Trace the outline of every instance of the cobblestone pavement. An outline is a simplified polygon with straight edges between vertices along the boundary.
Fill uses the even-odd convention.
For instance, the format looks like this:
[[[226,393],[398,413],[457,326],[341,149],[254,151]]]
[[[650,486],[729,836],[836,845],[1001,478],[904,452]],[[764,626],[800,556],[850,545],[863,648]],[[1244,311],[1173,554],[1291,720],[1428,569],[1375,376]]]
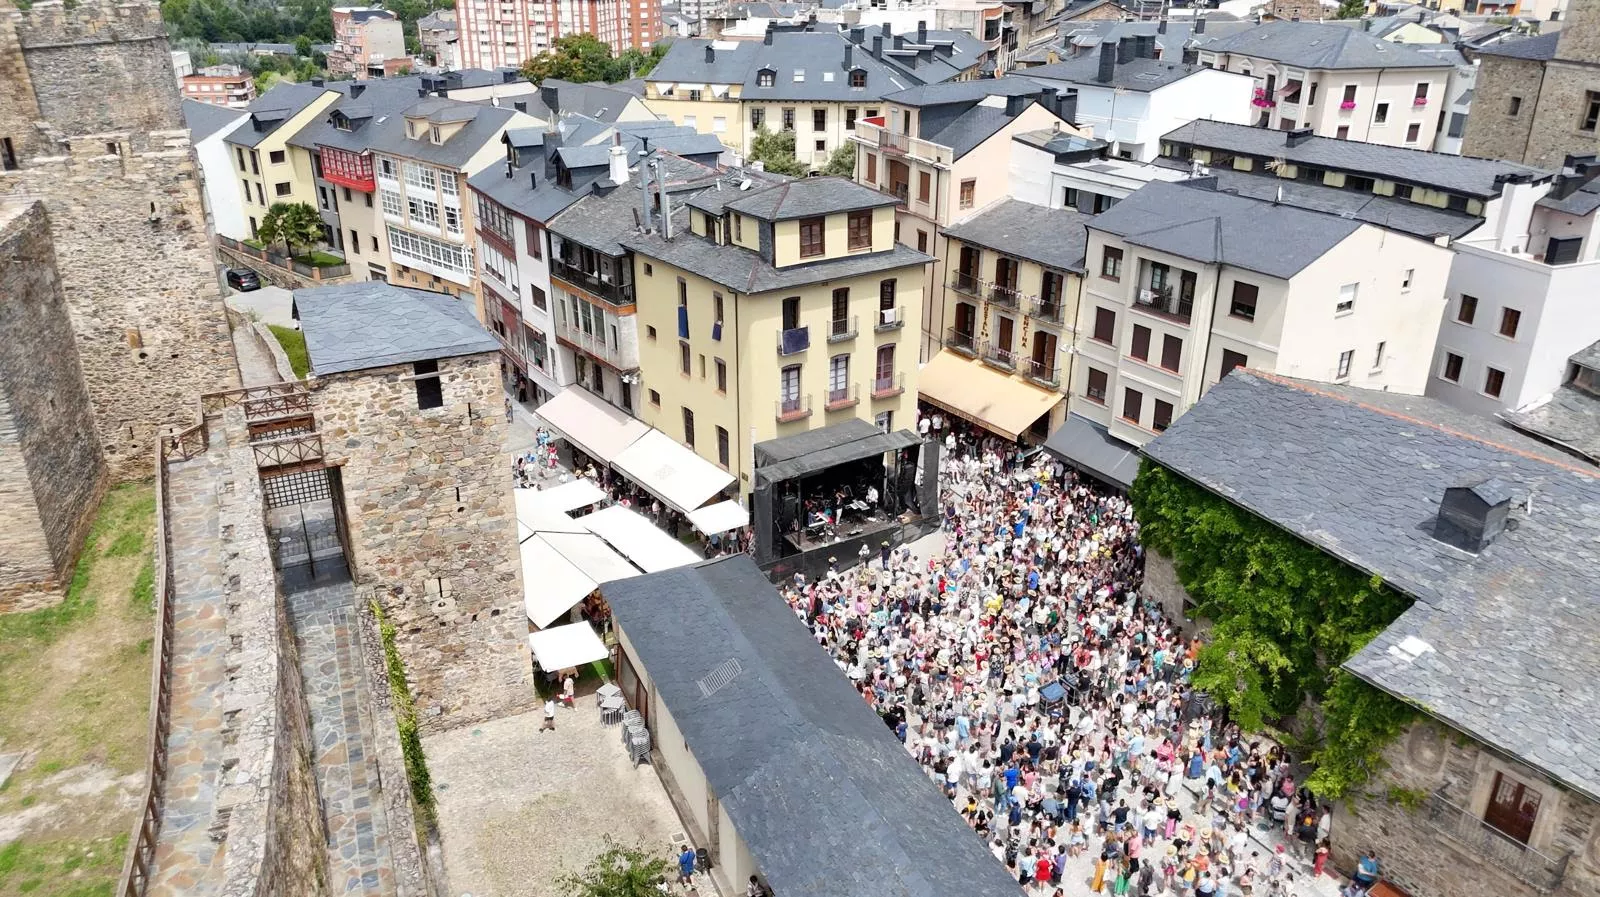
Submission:
[[[580,695],[574,710],[559,709],[556,730],[540,732],[541,710],[431,735],[423,742],[436,790],[449,894],[479,897],[569,897],[553,883],[563,871],[578,871],[600,851],[607,834],[624,844],[639,844],[670,858],[672,840],[684,830],[655,769],[647,763],[634,768],[623,751],[618,728],[602,726],[592,695]],[[701,888],[701,895],[714,895],[712,888]]]
[[[316,775],[330,839],[329,862],[331,893],[353,895],[393,895],[396,890],[389,848],[389,830],[374,764],[368,749],[372,743],[370,698],[362,665],[353,586],[347,582],[296,593],[288,597],[289,616],[294,627],[306,700],[310,710]]]
[[[208,455],[171,465],[168,485],[172,535],[171,556],[175,593],[173,605],[172,686],[167,772],[160,837],[155,855],[150,895],[190,895],[219,893],[224,875],[225,842],[212,838],[221,781],[224,734],[223,696],[228,680],[225,656],[230,646],[226,623],[224,570],[217,489],[226,467],[224,447],[214,445]]]

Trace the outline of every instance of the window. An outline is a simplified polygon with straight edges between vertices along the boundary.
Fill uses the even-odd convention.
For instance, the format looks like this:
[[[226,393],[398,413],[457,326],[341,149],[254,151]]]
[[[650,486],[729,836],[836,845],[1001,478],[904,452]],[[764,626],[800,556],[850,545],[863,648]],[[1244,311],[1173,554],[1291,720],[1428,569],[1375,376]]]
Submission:
[[[841,354],[833,356],[830,360],[828,401],[831,403],[843,401],[849,398],[849,370],[850,354]]]
[[[286,160],[286,151],[282,150],[269,151],[269,162],[272,164],[283,164]]]
[[[1385,124],[1387,120],[1389,108],[1389,103],[1377,103],[1375,109],[1374,120],[1374,124]]]
[[[1143,393],[1131,388],[1125,388],[1124,393],[1123,408],[1121,416],[1124,420],[1137,425],[1141,416]]]
[[[764,69],[758,72],[757,87],[773,87],[775,83],[775,71]]]
[[[403,214],[400,195],[394,191],[383,189],[380,193],[381,206],[384,214],[398,218]]]
[[[1501,394],[1505,375],[1503,371],[1492,367],[1487,367],[1483,391],[1487,396],[1498,398]]]
[[[845,110],[845,129],[852,132],[855,128],[855,124],[858,110],[854,108],[849,108]]]
[[[439,205],[434,201],[407,196],[407,204],[410,218],[412,223],[437,228],[439,224]]]
[[[727,367],[725,361],[720,358],[716,358],[715,363],[716,387],[719,393],[726,393],[727,389]]]
[[[813,111],[812,130],[817,131],[825,131],[827,128],[827,110],[824,108],[815,108]]]
[[[1164,432],[1170,425],[1173,416],[1174,408],[1171,403],[1159,399],[1154,402],[1152,421],[1152,429],[1157,432]]]
[[[896,307],[897,289],[897,279],[889,278],[880,281],[879,304],[880,313],[892,310]]]
[[[1342,104],[1354,104],[1356,100],[1357,89],[1357,85],[1351,84],[1343,85]]]
[[[547,308],[547,298],[545,292],[539,287],[530,285],[528,289],[531,295],[532,303],[536,308],[543,310]],[[652,337],[654,336],[652,327]]]
[[[1341,125],[1336,128],[1336,139],[1341,140],[1348,140],[1350,130],[1349,126]]]
[[[849,75],[849,86],[852,88],[866,88],[867,75],[864,70],[857,69],[851,71]]]
[[[732,228],[733,238],[735,242],[739,242],[743,240],[742,231],[742,215],[736,213],[731,214],[732,224]]]
[[[824,152],[826,148],[826,141],[823,139],[817,139],[814,143],[814,148],[816,152]]]
[[[292,184],[288,182],[280,182],[274,184],[274,188],[275,196],[281,197],[290,195],[292,191]]]
[[[661,402],[660,395],[658,391],[651,388],[648,392],[649,401],[651,405],[659,407]]]
[[[780,410],[785,413],[791,413],[800,410],[800,365],[791,365],[783,368],[780,373]]]
[[[252,173],[259,176],[260,172],[259,163],[259,153],[255,150],[251,150],[250,155]]]
[[[1335,375],[1335,380],[1342,380],[1348,378],[1353,358],[1353,350],[1346,350],[1340,354]]]
[[[407,185],[426,191],[432,191],[436,189],[436,176],[435,171],[432,167],[406,161],[403,166],[404,178]]]
[[[1349,175],[1345,177],[1345,188],[1349,190],[1363,192],[1373,192],[1375,185],[1375,180],[1372,178]]]
[[[1115,313],[1108,309],[1097,306],[1092,339],[1109,344],[1114,342]]]
[[[697,116],[693,114],[688,114],[683,116],[683,126],[690,128],[697,128]]]
[[[876,356],[876,391],[886,391],[893,387],[895,371],[895,344],[887,344],[878,348]]]
[[[1407,143],[1414,143],[1418,142],[1420,135],[1420,123],[1413,123],[1408,126],[1405,139]]]
[[[1224,377],[1234,369],[1248,366],[1248,360],[1247,355],[1223,348],[1221,355],[1221,361],[1219,373],[1219,378]]]
[[[1520,321],[1520,311],[1512,308],[1503,308],[1499,331],[1500,336],[1512,338],[1516,337]]]
[[[463,223],[460,210],[456,207],[448,205],[444,207],[444,213],[445,227],[447,232],[452,235],[459,236],[464,233]]]
[[[1413,186],[1409,184],[1401,184],[1397,183],[1394,188],[1394,198],[1411,200],[1414,190]]]
[[[960,182],[959,191],[959,207],[965,209],[972,208],[975,201],[975,179],[965,179]]]
[[[1359,284],[1353,283],[1340,286],[1339,299],[1336,305],[1336,316],[1351,313],[1356,300]]]
[[[1132,329],[1130,349],[1130,356],[1141,361],[1148,361],[1151,332],[1148,327],[1135,324]]]
[[[877,154],[869,152],[865,154],[865,180],[870,185],[876,185],[878,180],[877,175]]]
[[[687,91],[687,99],[691,102],[700,102],[703,97],[703,91],[696,89],[691,89]]]
[[[1067,209],[1077,209],[1079,200],[1079,192],[1077,188],[1063,187],[1063,207]]]
[[[646,330],[648,339],[653,342],[657,340],[658,336],[657,328],[652,325],[647,325]]]
[[[1259,289],[1256,285],[1234,281],[1229,315],[1253,322],[1256,312]]]
[[[1600,122],[1600,92],[1592,91],[1587,91],[1585,95],[1584,115],[1580,125],[1580,130],[1591,132],[1595,131],[1597,126]]]
[[[931,194],[931,175],[927,172],[920,172],[918,179],[918,200],[922,202],[929,201]]]
[[[928,233],[920,228],[917,233],[917,250],[920,252],[927,252],[928,246]]]
[[[832,293],[831,320],[833,324],[832,330],[842,332],[848,330],[848,320],[849,288],[836,288]]]
[[[1175,372],[1179,370],[1182,352],[1182,339],[1176,335],[1164,335],[1160,365],[1164,370]]]
[[[1454,383],[1459,383],[1464,364],[1464,357],[1456,353],[1446,352],[1440,375],[1441,379]]]
[[[730,441],[729,432],[724,428],[720,426],[716,427],[717,436],[717,441],[718,463],[725,468],[729,466],[730,460]]]
[[[266,206],[263,189],[260,182],[255,182],[254,186],[258,205]]]
[[[872,243],[872,220],[873,214],[871,210],[851,211],[848,216],[848,248],[853,250],[858,249],[870,248]]]
[[[893,428],[893,410],[880,412],[875,418],[875,425],[881,432],[888,433],[892,432]]]
[[[680,341],[680,372],[686,376],[691,374],[691,361],[692,355],[689,343],[684,341]]]
[[[1469,325],[1474,323],[1475,315],[1478,302],[1477,298],[1470,295],[1462,294],[1458,308],[1457,317],[1457,322]]]
[[[794,107],[783,107],[781,111],[782,113],[782,130],[787,131],[794,131],[795,111]]]
[[[1120,280],[1123,258],[1123,252],[1120,248],[1106,247],[1103,254],[1101,270],[1102,277],[1111,280]]]
[[[765,107],[753,107],[750,112],[750,120],[751,128],[758,131],[764,127],[765,119]]]
[[[694,413],[689,407],[682,407],[682,413],[684,436],[684,444],[691,449],[695,447],[695,432]]]
[[[414,380],[418,409],[425,410],[441,407],[443,403],[442,390],[442,379],[438,376],[439,368],[437,360],[415,361],[413,365]]]
[[[375,253],[380,251],[379,242],[376,235],[371,235],[371,251]]]
[[[1519,96],[1511,96],[1509,102],[1508,115],[1514,117],[1519,116],[1523,98]]]
[[[1372,368],[1375,371],[1380,370],[1383,365],[1386,348],[1386,341],[1379,341],[1376,346]]]
[[[1402,290],[1410,289],[1414,275],[1414,269],[1405,269],[1403,273],[1401,286]]]
[[[720,291],[713,291],[713,301],[714,323],[719,325],[725,320],[724,313],[724,298]],[[714,338],[720,340],[720,329],[714,333]]]
[[[236,154],[238,169],[242,172],[246,170],[246,165],[243,147],[236,147]],[[10,143],[10,138],[4,138],[8,146]]]
[[[1510,839],[1524,844],[1528,843],[1541,803],[1540,792],[1501,773],[1497,772],[1484,814],[1484,822]]]
[[[1088,370],[1088,380],[1086,392],[1086,398],[1090,401],[1101,405],[1105,405],[1108,386],[1108,372],[1091,367]]]
[[[1561,265],[1570,264],[1579,261],[1582,241],[1583,237],[1570,237],[1566,238],[1550,238],[1547,242],[1544,260],[1547,265]]]
[[[358,232],[354,229],[349,229],[350,241],[351,250],[355,252],[360,252],[359,248],[360,244]]]
[[[823,217],[801,219],[799,224],[800,244],[800,258],[806,258],[820,256],[825,253],[825,243],[824,239],[825,221]]]
[[[249,203],[250,200],[251,190],[249,181],[241,178],[241,183],[244,193],[244,200]]]

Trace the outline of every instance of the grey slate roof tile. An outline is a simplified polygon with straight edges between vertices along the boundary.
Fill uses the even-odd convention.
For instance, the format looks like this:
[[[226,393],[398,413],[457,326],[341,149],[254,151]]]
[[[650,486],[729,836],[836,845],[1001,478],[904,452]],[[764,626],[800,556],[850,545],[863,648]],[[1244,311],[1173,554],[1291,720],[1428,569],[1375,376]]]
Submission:
[[[181,107],[186,127],[190,132],[191,143],[198,143],[238,120],[246,114],[243,110],[225,107],[185,98]]]
[[[1535,205],[1573,215],[1584,216],[1594,213],[1600,206],[1600,181],[1592,180],[1563,199],[1555,199],[1549,196],[1540,199]]]
[[[856,209],[864,209],[897,204],[891,196],[841,177],[825,176],[798,179],[745,195],[725,204],[729,209],[769,221],[781,221]]]
[[[1502,417],[1513,426],[1533,436],[1563,447],[1590,462],[1600,465],[1600,397],[1571,386],[1562,386],[1554,391],[1548,400],[1536,407],[1503,413]],[[1590,367],[1600,367],[1600,360],[1596,360]]]
[[[1106,84],[1097,80],[1099,64],[1097,51],[1051,64],[1025,69],[1025,76],[1048,81],[1058,81],[1086,86],[1140,92],[1149,92],[1182,80],[1198,72],[1207,71],[1206,67],[1178,62],[1176,54],[1167,59],[1136,58],[1115,66],[1111,83]]]
[[[741,555],[606,584],[601,593],[721,805],[774,892],[812,897],[1017,897],[1017,884],[967,827],[879,718],[871,711],[748,556]],[[717,670],[735,671],[719,689],[701,685]]]
[[[1439,68],[1454,66],[1452,62],[1407,45],[1383,40],[1360,30],[1338,25],[1310,22],[1272,21],[1233,35],[1209,37],[1198,44],[1201,50],[1222,53],[1231,53],[1283,62],[1291,65],[1313,69]]]
[[[499,341],[481,326],[472,310],[462,301],[448,295],[391,285],[376,280],[296,290],[293,300],[300,319],[313,375],[325,375],[433,359],[499,351]]]
[[[1056,268],[1081,273],[1084,269],[1084,257],[1087,240],[1086,224],[1092,222],[1093,216],[1066,209],[1054,209],[1013,199],[1004,199],[944,229],[947,236],[990,248]]]
[[[293,117],[327,92],[327,88],[292,82],[280,82],[248,105],[244,111],[251,115],[252,119],[234,130],[224,138],[224,142],[249,148],[257,147],[262,140],[282,127]]]
[[[1346,669],[1475,738],[1600,801],[1600,689],[1594,688],[1594,671],[1600,668],[1600,471],[1503,425],[1422,397],[1327,386],[1236,369],[1144,450],[1148,457],[1358,569],[1371,572],[1416,602],[1345,665]],[[1478,483],[1491,476],[1505,483],[1513,498],[1507,528],[1476,556],[1433,539],[1432,528],[1445,488]]]
[[[1532,37],[1506,37],[1496,42],[1479,47],[1476,51],[1479,55],[1496,56],[1530,60],[1548,60],[1555,57],[1558,47],[1561,31],[1556,31]]]
[[[381,120],[375,118],[364,130],[366,144],[372,151],[415,159],[450,168],[460,168],[482,149],[486,142],[499,139],[501,130],[519,115],[513,108],[497,107],[428,96]],[[440,145],[425,138],[415,139],[406,136],[406,115],[422,116],[431,121],[466,121],[464,125]]]

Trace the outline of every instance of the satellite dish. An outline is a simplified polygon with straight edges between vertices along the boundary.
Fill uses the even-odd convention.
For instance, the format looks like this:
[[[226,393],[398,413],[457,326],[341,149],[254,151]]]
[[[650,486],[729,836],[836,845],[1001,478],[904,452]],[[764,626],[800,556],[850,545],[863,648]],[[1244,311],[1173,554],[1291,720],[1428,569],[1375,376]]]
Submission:
[[[738,186],[738,190],[744,191],[748,190],[752,185],[752,181],[747,178],[741,180]]]

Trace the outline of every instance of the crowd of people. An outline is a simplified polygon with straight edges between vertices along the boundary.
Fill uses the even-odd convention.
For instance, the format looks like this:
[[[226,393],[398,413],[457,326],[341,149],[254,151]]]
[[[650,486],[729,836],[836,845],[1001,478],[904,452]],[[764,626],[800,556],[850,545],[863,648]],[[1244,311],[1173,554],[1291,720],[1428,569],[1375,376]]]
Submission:
[[[1277,746],[1251,740],[1213,714],[1210,702],[1188,686],[1200,645],[1140,592],[1143,562],[1132,508],[1126,497],[1083,478],[1041,453],[1028,459],[1014,444],[939,420],[947,453],[941,474],[944,551],[924,560],[902,546],[847,571],[832,570],[814,582],[798,576],[784,591],[791,606],[971,826],[1030,894],[1048,897],[1092,892],[1119,895],[1294,895],[1328,860],[1331,815],[1296,780],[1290,758]]]

